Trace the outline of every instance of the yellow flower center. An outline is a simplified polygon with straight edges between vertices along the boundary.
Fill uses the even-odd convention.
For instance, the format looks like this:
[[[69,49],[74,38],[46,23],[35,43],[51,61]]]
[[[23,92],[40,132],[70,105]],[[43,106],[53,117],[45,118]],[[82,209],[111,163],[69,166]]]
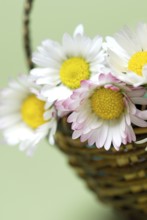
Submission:
[[[40,100],[34,95],[29,95],[23,102],[21,108],[21,113],[23,121],[30,127],[34,129],[38,128],[38,127],[46,122],[43,117],[44,112],[44,108],[45,102]]]
[[[70,88],[71,89],[75,89],[81,86],[80,85],[81,80],[85,80],[89,79],[90,75],[89,64],[87,63],[85,59],[78,57],[72,57],[63,62],[63,63],[60,69],[60,78],[63,84]]]
[[[132,71],[139,75],[140,76],[142,76],[142,70],[144,65],[147,64],[147,51],[141,51],[136,53],[130,58],[130,59],[128,63],[128,70]]]
[[[119,91],[115,91],[110,89],[102,88],[100,88],[96,90],[95,91],[91,97],[91,106],[94,113],[99,117],[105,120],[109,120],[116,119],[120,117],[124,110],[124,107],[123,96]]]

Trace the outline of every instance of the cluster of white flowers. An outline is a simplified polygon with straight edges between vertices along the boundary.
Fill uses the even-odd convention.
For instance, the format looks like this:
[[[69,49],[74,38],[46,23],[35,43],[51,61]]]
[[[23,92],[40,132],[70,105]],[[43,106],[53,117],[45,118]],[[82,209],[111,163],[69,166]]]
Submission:
[[[79,25],[75,30],[72,37],[66,33],[63,36],[61,43],[50,40],[43,41],[41,45],[32,56],[32,61],[38,66],[32,69],[28,75],[21,75],[15,81],[10,81],[8,87],[1,90],[0,95],[0,128],[5,141],[10,145],[14,145],[18,144],[21,151],[25,150],[28,155],[32,155],[38,143],[47,136],[49,143],[54,144],[54,137],[57,127],[58,118],[67,115],[67,122],[71,123],[71,128],[73,131],[72,139],[80,138],[81,142],[88,141],[89,146],[94,145],[98,148],[104,147],[108,151],[112,145],[118,151],[122,143],[123,145],[136,141],[136,137],[133,129],[133,125],[140,127],[147,127],[147,110],[141,110],[140,105],[147,105],[146,91],[147,93],[147,24],[142,23],[137,26],[135,32],[126,27],[112,37],[107,36],[105,42],[101,36],[97,36],[92,39],[85,34],[83,26]],[[146,139],[140,142],[146,142]]]

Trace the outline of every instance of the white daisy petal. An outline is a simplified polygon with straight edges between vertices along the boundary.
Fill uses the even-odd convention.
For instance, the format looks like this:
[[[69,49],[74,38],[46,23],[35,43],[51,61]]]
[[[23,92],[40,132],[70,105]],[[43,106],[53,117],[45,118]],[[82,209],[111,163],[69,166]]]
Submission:
[[[27,155],[32,155],[32,154],[36,148],[36,145],[50,133],[50,140],[53,139],[54,134],[56,129],[56,111],[53,105],[53,102],[48,102],[45,98],[41,96],[39,92],[40,88],[33,84],[28,76],[25,75],[20,77],[15,81],[9,82],[9,87],[4,90],[0,93],[0,129],[3,136],[7,144],[14,145],[18,144],[21,151],[26,151]],[[44,109],[44,115],[41,113]]]
[[[57,100],[59,100],[66,99],[69,95],[70,97],[71,92],[72,91],[67,88],[63,86],[52,87],[47,85],[48,86],[46,86],[42,89],[41,94],[49,100],[47,101],[53,102]]]
[[[114,73],[119,79],[136,87],[142,85],[147,84],[147,72],[145,66],[146,64],[147,66],[147,44],[146,40],[147,30],[147,24],[140,23],[137,27],[135,31],[130,30],[128,27],[124,27],[120,32],[116,33],[114,37],[106,37],[107,44],[106,42],[105,47],[106,49],[107,47],[108,56],[108,60],[109,64],[114,71]]]
[[[112,133],[113,145],[116,150],[120,147],[121,143],[121,140],[120,127],[118,126],[119,122],[115,120],[113,124],[113,121],[110,126],[112,129]]]
[[[147,99],[146,98],[138,97],[134,97],[130,99],[134,102],[133,103],[141,105],[147,105]]]
[[[137,37],[128,27],[124,27],[124,29],[115,35],[115,38],[120,46],[130,55],[134,54],[136,50],[141,50],[141,48],[139,44],[138,43]]]
[[[16,113],[12,113],[12,114],[4,116],[4,114],[1,118],[0,116],[0,129],[3,129],[9,127],[18,122],[21,120],[21,115],[17,113],[15,114]]]
[[[42,76],[45,77],[43,76],[47,77],[49,73],[55,71],[54,69],[48,68],[37,68],[33,69],[30,71],[31,75],[37,78],[38,77]]]
[[[87,140],[88,140],[89,147],[90,146],[91,146],[95,144],[98,137],[98,133],[97,129],[93,130],[90,130],[92,131],[87,134],[83,134],[81,137],[83,142]]]
[[[81,24],[77,26],[74,32],[73,36],[75,37],[75,36],[80,34],[81,35],[85,34],[84,33],[84,28],[82,24]]]
[[[143,87],[141,90],[141,88],[138,90],[133,90],[129,92],[126,93],[130,96],[128,97],[141,97],[142,96],[143,97],[145,93],[145,89]]]
[[[107,138],[108,132],[109,127],[107,123],[103,123],[103,124],[100,129],[101,131],[99,139],[99,146],[100,148],[104,146],[105,143]]]
[[[147,24],[143,23],[139,23],[136,29],[136,31],[138,35],[139,41],[141,45],[141,48],[144,48],[144,50],[147,50],[147,43],[146,39],[147,33]]]
[[[131,118],[132,123],[140,127],[147,127],[147,122],[144,121],[144,120],[137,117],[133,115],[130,116]]]
[[[108,48],[112,51],[118,55],[125,56],[123,57],[129,58],[129,57],[125,51],[117,42],[114,38],[110,37],[106,37],[107,45]]]
[[[111,129],[108,130],[107,138],[105,142],[104,147],[106,150],[109,150],[111,146],[113,138]]]
[[[104,62],[106,58],[106,54],[102,48],[102,37],[98,36],[92,39],[85,35],[83,25],[78,25],[75,30],[72,36],[67,33],[63,34],[62,43],[60,44],[54,41],[50,40],[43,41],[41,45],[38,49],[33,55],[32,59],[34,63],[38,65],[38,67],[31,70],[32,81],[34,81],[37,85],[41,85],[42,89],[42,93],[46,98],[48,95],[48,88],[50,91],[50,86],[57,86],[61,87],[63,95],[59,95],[54,99],[61,100],[67,97],[64,91],[68,91],[69,97],[72,92],[72,90],[79,87],[82,80],[86,80],[96,74],[99,73],[102,68],[104,68]],[[67,90],[63,89],[66,88]],[[70,94],[69,89],[71,92]]]
[[[137,109],[136,115],[140,118],[141,118],[145,120],[147,120],[147,110],[142,111],[138,110]]]
[[[66,113],[70,108],[70,114],[68,117],[67,122],[71,123],[71,127],[73,131],[72,139],[80,138],[81,142],[87,141],[90,146],[95,144],[98,149],[103,147],[108,151],[112,146],[118,151],[121,145],[124,144],[130,143],[136,140],[136,137],[133,128],[132,124],[142,127],[147,127],[147,123],[145,120],[147,117],[146,111],[142,111],[137,109],[134,102],[142,103],[143,88],[139,87],[135,88],[135,87],[128,86],[124,83],[121,82],[109,73],[105,75],[100,75],[95,82],[88,80],[85,82],[83,81],[81,85],[82,87],[74,91],[72,95],[66,100],[61,101],[58,109]],[[114,97],[117,93],[120,98],[116,100],[113,105]],[[88,94],[85,96],[81,96],[81,91]],[[115,116],[116,112],[119,112],[119,116]],[[73,109],[68,107],[71,105],[74,106]],[[133,91],[135,96],[138,96],[133,98]],[[100,104],[98,100],[102,100]],[[118,107],[115,106],[119,103]],[[123,90],[119,89],[123,87]],[[109,96],[110,93],[113,96]],[[118,111],[122,108],[120,112]]]
[[[75,130],[72,135],[72,138],[75,139],[79,138],[81,134],[80,133],[79,131]]]
[[[141,140],[134,142],[137,144],[142,144],[147,142],[147,138],[145,138]]]

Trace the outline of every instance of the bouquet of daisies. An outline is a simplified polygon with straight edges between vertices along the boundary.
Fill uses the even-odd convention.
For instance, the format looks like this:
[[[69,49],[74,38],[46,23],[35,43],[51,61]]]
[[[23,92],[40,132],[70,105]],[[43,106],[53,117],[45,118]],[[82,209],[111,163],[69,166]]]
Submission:
[[[98,148],[104,147],[107,151],[113,146],[117,151],[122,144],[125,145],[132,142],[136,142],[136,138],[134,130],[134,126],[141,127],[147,127],[147,109],[141,107],[147,105],[147,100],[146,96],[147,90],[147,24],[142,23],[137,26],[135,32],[126,27],[112,37],[107,36],[105,41],[98,35],[92,39],[85,34],[83,26],[79,25],[75,30],[72,37],[66,33],[63,36],[61,43],[46,39],[32,56],[32,61],[37,66],[26,75],[20,75],[17,79],[10,81],[8,87],[0,90],[0,128],[5,142],[10,145],[19,145],[19,149],[27,152],[28,155],[32,155],[37,145],[42,139],[47,138],[50,144],[54,144],[54,140],[59,118],[66,116],[67,122],[71,124],[72,134],[73,139],[80,138],[81,142],[87,141],[89,146],[94,146]],[[145,143],[147,139],[138,140],[137,143]]]

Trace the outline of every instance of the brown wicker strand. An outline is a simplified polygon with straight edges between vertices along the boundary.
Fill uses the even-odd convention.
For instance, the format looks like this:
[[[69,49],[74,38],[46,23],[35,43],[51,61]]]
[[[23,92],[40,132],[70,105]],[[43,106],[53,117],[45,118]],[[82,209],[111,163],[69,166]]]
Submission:
[[[96,194],[99,200],[119,210],[123,211],[124,214],[131,216],[129,219],[134,219],[134,215],[138,219],[147,219],[147,154],[145,150],[146,144],[137,144],[133,143],[121,146],[120,151],[117,152],[113,147],[108,151],[104,149],[97,149],[95,146],[89,147],[87,143],[81,143],[79,139],[75,140],[72,140],[71,135],[71,131],[70,127],[67,123],[65,117],[59,121],[59,126],[58,131],[56,135],[56,142],[59,147],[62,151],[68,155],[69,159],[69,164],[74,167],[80,177],[81,177],[87,182],[87,186]],[[135,128],[135,132],[138,140],[147,133],[146,128]]]
[[[32,51],[31,47],[30,32],[30,17],[32,9],[33,3],[34,0],[25,0],[24,7],[24,12],[23,16],[24,14],[23,21],[23,38],[24,46],[27,62],[28,68],[31,69],[35,66],[34,65],[31,60]]]

